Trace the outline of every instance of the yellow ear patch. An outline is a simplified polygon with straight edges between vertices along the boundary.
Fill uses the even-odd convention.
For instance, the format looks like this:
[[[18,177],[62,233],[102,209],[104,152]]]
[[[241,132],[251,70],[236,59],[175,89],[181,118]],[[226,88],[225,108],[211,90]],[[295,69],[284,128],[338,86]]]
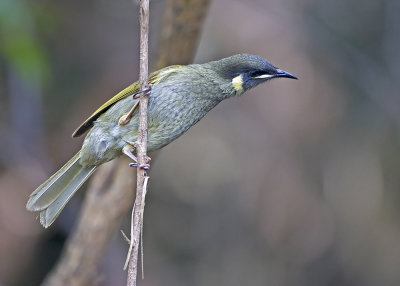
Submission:
[[[243,89],[243,79],[242,75],[239,75],[235,77],[232,80],[232,84],[235,90],[238,91],[242,91]]]

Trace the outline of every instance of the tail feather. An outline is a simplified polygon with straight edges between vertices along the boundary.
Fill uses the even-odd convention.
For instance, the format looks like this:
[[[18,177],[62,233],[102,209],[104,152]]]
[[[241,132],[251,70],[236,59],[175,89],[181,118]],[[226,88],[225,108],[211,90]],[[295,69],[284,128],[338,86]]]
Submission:
[[[31,194],[26,206],[29,211],[40,211],[40,222],[46,228],[52,224],[66,204],[76,192],[95,170],[97,166],[85,167],[81,166],[79,162],[80,152],[79,152],[58,171],[40,186]]]

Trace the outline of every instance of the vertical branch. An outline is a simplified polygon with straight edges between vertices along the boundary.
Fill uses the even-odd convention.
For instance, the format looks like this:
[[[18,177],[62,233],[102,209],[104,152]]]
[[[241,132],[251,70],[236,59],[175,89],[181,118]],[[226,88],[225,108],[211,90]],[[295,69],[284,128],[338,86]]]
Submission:
[[[135,183],[131,168],[127,168],[128,158],[123,158],[117,163],[111,162],[100,167],[93,177],[91,184],[89,185],[77,226],[68,240],[58,263],[48,275],[43,284],[47,286],[70,285],[82,286],[95,284],[99,279],[99,274],[97,268],[98,263],[103,254],[105,248],[120,224],[121,219],[130,208],[134,198],[132,190]],[[157,69],[173,64],[189,64],[195,53],[196,45],[190,45],[186,43],[197,43],[200,36],[202,26],[205,19],[210,0],[166,0],[166,4],[162,26],[161,39],[157,64]],[[143,197],[141,192],[140,195],[139,206],[142,206]],[[142,160],[141,155],[137,160]]]
[[[136,147],[138,161],[136,197],[133,209],[133,219],[131,223],[131,246],[134,249],[130,252],[127,279],[127,286],[135,286],[137,278],[138,257],[141,229],[143,216],[145,189],[148,179],[146,169],[139,167],[146,164],[147,158],[146,152],[147,148],[147,115],[148,93],[141,93],[140,102],[138,136]],[[149,19],[149,0],[140,0],[140,70],[139,81],[141,90],[146,90],[148,87],[148,41]]]

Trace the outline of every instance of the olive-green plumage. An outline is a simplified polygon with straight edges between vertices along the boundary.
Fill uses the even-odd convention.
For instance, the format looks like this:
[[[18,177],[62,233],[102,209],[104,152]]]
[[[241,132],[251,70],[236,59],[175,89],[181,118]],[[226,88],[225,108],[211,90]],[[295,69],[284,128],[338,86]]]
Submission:
[[[240,94],[253,87],[269,79],[278,77],[297,78],[290,74],[274,67],[264,59],[255,55],[239,54],[213,62],[183,66],[171,66],[155,72],[150,75],[149,82],[152,86],[151,96],[148,103],[148,151],[160,149],[177,138],[195,124],[220,102],[225,99]],[[33,211],[40,211],[40,220],[43,226],[48,227],[55,219],[72,196],[94,171],[96,167],[121,155],[123,148],[130,147],[127,143],[136,141],[138,125],[138,109],[134,113],[126,125],[119,124],[119,119],[130,111],[139,99],[133,99],[131,95],[139,91],[139,83],[135,82],[108,101],[97,110],[72,134],[74,138],[89,130],[81,149],[75,156],[56,173],[40,186],[31,194],[27,204],[27,209]]]

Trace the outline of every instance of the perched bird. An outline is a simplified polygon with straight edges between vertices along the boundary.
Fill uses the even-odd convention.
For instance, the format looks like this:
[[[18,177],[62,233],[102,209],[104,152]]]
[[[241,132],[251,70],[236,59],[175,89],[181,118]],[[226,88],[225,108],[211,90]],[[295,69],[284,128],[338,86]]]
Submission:
[[[243,93],[251,88],[272,78],[298,78],[275,67],[267,61],[259,56],[247,54],[239,54],[227,58],[202,64],[195,64],[184,66],[169,66],[151,74],[149,79],[152,89],[148,104],[148,140],[147,145],[148,151],[156,150],[165,146],[180,136],[203,117],[214,107],[223,100]],[[58,171],[36,189],[30,196],[26,206],[29,211],[40,211],[40,222],[46,228],[51,225],[69,200],[94,171],[98,166],[119,156],[125,154],[134,159],[133,153],[134,149],[128,142],[133,142],[137,140],[138,120],[138,110],[134,108],[138,102],[138,98],[130,96],[139,92],[139,83],[135,82],[109,100],[97,110],[75,130],[72,136],[77,137],[89,130],[80,151]],[[131,111],[131,116],[126,115]]]

